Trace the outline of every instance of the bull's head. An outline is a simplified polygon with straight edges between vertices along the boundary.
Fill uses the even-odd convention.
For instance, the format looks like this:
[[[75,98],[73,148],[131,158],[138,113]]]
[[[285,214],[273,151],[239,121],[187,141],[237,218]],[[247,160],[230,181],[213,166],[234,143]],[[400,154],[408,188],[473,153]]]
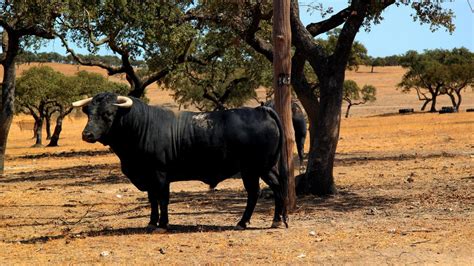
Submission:
[[[131,98],[110,93],[100,93],[94,97],[78,101],[71,104],[75,107],[82,107],[83,112],[88,115],[88,121],[82,133],[82,139],[87,142],[92,143],[103,140],[103,139],[108,133],[111,128],[117,112],[118,108],[131,108],[133,102]]]

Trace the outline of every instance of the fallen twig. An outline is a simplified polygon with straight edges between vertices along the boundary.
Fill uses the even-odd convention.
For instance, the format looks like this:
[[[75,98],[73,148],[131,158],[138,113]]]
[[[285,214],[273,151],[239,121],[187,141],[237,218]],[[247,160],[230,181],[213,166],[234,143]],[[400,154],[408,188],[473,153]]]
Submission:
[[[430,239],[427,239],[425,240],[414,242],[410,245],[413,246],[417,246],[415,245],[420,244],[425,243],[430,241]]]
[[[78,220],[74,222],[70,222],[60,219],[65,225],[76,225],[80,223],[87,215],[94,205],[91,205],[87,210],[83,216],[78,219]]]

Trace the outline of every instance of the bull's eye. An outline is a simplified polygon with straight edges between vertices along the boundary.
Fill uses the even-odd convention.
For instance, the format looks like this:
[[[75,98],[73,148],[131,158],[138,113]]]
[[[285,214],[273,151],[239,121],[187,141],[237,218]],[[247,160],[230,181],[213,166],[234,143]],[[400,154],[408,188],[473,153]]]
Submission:
[[[113,112],[107,111],[103,113],[102,117],[105,121],[109,122],[113,121]]]
[[[108,122],[112,121],[111,116],[105,115],[103,115],[103,119]]]

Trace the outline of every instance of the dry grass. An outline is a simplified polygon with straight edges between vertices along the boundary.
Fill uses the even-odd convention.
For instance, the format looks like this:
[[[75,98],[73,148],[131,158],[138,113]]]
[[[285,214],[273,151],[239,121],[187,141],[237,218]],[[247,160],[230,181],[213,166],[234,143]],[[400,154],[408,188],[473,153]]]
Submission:
[[[88,144],[80,141],[80,133],[86,122],[82,116],[65,120],[63,137],[58,148],[32,148],[31,130],[21,130],[16,122],[28,120],[24,115],[15,118],[9,141],[6,177],[0,179],[0,264],[7,264],[136,264],[201,264],[210,263],[255,264],[259,263],[344,264],[471,264],[474,234],[473,208],[474,204],[474,144],[472,140],[474,129],[474,117],[473,113],[396,115],[398,107],[419,107],[419,102],[410,95],[400,94],[394,86],[404,71],[399,68],[377,68],[373,74],[362,68],[359,73],[350,72],[347,76],[360,84],[369,83],[379,87],[379,100],[373,105],[353,108],[354,117],[343,120],[336,164],[334,171],[340,194],[330,198],[306,197],[298,200],[298,211],[291,215],[290,229],[268,229],[272,216],[272,199],[260,199],[249,230],[236,232],[232,228],[242,214],[245,203],[245,195],[240,180],[227,180],[218,186],[219,191],[210,193],[205,185],[198,182],[183,182],[172,184],[170,212],[170,232],[163,235],[149,235],[142,229],[148,221],[149,212],[145,194],[135,189],[121,173],[115,156],[106,152],[108,148],[98,144]],[[153,103],[173,105],[167,92],[152,88],[148,93]],[[474,106],[473,93],[466,90],[464,106]],[[99,255],[104,251],[109,252],[107,256]],[[60,66],[61,70],[71,66]],[[63,72],[73,73],[74,69]]]

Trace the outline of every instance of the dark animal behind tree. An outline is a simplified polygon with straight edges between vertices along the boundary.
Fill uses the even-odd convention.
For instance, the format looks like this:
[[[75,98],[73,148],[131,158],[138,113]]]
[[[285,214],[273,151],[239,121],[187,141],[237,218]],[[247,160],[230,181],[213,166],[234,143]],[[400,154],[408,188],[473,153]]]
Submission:
[[[73,106],[83,106],[83,110],[88,116],[88,121],[83,133],[83,140],[92,143],[97,141],[110,146],[120,159],[122,171],[140,191],[147,191],[151,207],[150,221],[148,226],[150,230],[160,230],[165,230],[168,225],[168,210],[170,187],[170,182],[189,180],[199,180],[212,186],[240,172],[246,190],[248,194],[247,203],[243,216],[236,226],[244,230],[249,222],[258,198],[260,177],[268,184],[275,194],[275,211],[272,226],[277,228],[283,221],[287,226],[285,202],[287,190],[287,169],[279,161],[284,140],[280,122],[277,115],[272,109],[265,107],[233,109],[223,111],[198,113],[190,112],[176,113],[160,107],[152,107],[133,97],[118,96],[112,93],[101,93],[92,98],[75,102]]]
[[[297,147],[298,156],[300,161],[300,165],[304,164],[303,163],[304,153],[304,146],[307,133],[306,120],[305,114],[300,106],[296,101],[292,101],[291,110],[292,108],[292,122],[295,134],[295,140]],[[271,100],[262,104],[275,110],[274,102],[275,101]]]

